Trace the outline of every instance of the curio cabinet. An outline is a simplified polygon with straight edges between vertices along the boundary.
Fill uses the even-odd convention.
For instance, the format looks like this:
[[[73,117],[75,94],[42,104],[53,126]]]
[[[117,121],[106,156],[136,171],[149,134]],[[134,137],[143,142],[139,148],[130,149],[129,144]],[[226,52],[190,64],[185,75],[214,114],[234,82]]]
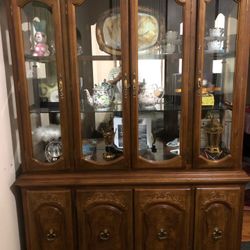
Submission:
[[[181,250],[240,250],[244,185],[249,178],[242,169],[241,161],[249,45],[250,2],[246,0],[12,0],[5,1],[9,11],[9,23],[13,63],[22,159],[21,172],[15,184],[21,189],[27,250],[69,250],[73,249],[92,250],[154,250],[158,249]]]

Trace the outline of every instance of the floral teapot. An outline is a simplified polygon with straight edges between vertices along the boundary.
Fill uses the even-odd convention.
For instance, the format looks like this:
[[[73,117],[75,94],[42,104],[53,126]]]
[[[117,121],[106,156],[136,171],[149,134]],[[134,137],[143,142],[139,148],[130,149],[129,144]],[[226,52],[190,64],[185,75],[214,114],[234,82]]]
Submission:
[[[84,93],[85,92],[87,96],[87,100],[90,106],[91,105],[96,110],[100,111],[104,111],[109,110],[113,102],[114,98],[114,91],[113,86],[106,82],[106,80],[103,80],[105,81],[100,84],[102,85],[96,85],[95,83],[95,87],[93,89],[93,95],[91,96],[88,89],[84,89]]]
[[[160,101],[163,95],[163,89],[159,87],[155,84],[146,84],[145,79],[143,79],[143,82],[139,84],[139,88],[138,97],[139,105],[144,108],[154,108],[156,104]]]

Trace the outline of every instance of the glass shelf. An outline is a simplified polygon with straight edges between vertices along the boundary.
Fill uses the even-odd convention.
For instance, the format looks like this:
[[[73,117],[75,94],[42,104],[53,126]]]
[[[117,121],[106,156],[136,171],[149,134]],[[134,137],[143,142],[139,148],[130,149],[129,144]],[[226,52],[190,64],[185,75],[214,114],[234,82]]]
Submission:
[[[119,61],[122,59],[121,56],[108,56],[102,55],[98,56],[84,55],[78,55],[78,60],[83,61],[114,61],[114,59],[119,60]],[[139,53],[139,59],[164,59],[167,57],[171,57],[182,58],[182,54],[180,53],[163,53],[161,54],[150,54],[140,55]],[[36,58],[35,56],[34,58]]]
[[[176,57],[174,58],[178,59],[182,58],[182,53],[164,53],[160,54],[150,54],[140,55],[140,53],[138,57],[139,61],[141,58],[142,60],[145,59],[166,59],[166,57],[172,57],[170,58]]]
[[[112,56],[106,55],[108,56],[104,55],[93,56],[91,55],[78,55],[78,60],[87,61],[114,61],[115,59],[117,60],[121,60],[121,56]]]
[[[217,111],[222,110],[228,110],[228,108],[224,105],[215,105],[213,106],[202,106],[202,111],[219,110]]]
[[[179,111],[181,110],[181,106],[176,104],[167,104],[161,103],[153,106],[151,106],[139,105],[139,112],[149,112],[147,113],[156,112],[161,112],[173,110],[175,111]],[[122,105],[115,105],[115,106],[111,108],[108,110],[95,110],[94,108],[90,107],[86,107],[83,109],[81,109],[81,113],[114,113],[112,112],[117,113],[115,112],[122,114]]]
[[[56,61],[56,57],[54,55],[52,56],[46,56],[40,57],[42,56],[37,56],[27,55],[26,53],[25,58],[26,61],[35,62],[40,62],[45,63],[52,62]]]
[[[206,56],[210,56],[214,58],[215,59],[221,59],[226,58],[235,57],[235,51],[229,52],[225,52],[225,50],[206,50],[204,51]]]
[[[180,105],[172,104],[165,104],[161,103],[163,104],[157,104],[152,107],[144,107],[140,105],[139,106],[139,112],[147,113],[158,112],[171,111],[171,110],[175,111],[179,111],[181,110],[181,106]]]
[[[108,109],[95,109],[92,107],[88,105],[84,106],[84,108],[81,108],[81,113],[107,113],[118,112],[122,112],[122,105],[120,104],[116,104],[118,105],[115,105],[111,107]]]
[[[35,105],[30,106],[30,113],[58,113],[60,112],[58,103],[56,104],[57,103],[53,104],[56,106],[52,107],[54,106],[45,108],[43,107],[39,107],[33,106]]]
[[[107,151],[105,149],[106,147],[103,138],[91,138],[89,139],[85,139],[83,142],[83,155],[84,159],[88,160],[92,160],[100,162],[108,162],[103,158],[103,154]],[[140,149],[140,153],[147,159],[156,161],[157,160],[162,160],[162,159],[166,160],[174,158],[177,154],[172,153],[173,148],[171,148],[165,145],[166,143],[157,140],[155,144],[154,145],[154,150],[148,147],[144,149]],[[116,155],[116,158],[120,156],[123,150],[122,148],[120,149],[113,145],[112,148]],[[174,148],[177,149],[177,147]]]

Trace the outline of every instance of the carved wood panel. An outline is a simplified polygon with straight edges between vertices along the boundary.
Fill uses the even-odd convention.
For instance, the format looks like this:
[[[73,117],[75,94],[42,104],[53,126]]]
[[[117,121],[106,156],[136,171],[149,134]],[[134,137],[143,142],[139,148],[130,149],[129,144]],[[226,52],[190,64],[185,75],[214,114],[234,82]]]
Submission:
[[[23,190],[24,206],[24,211],[27,216],[26,216],[27,246],[28,250],[69,250],[73,249],[73,228],[72,223],[71,200],[71,196],[70,191],[63,190],[51,191],[29,190]]]
[[[241,197],[241,191],[240,187],[232,187],[230,188],[198,188],[197,192],[196,201],[195,244],[195,249],[198,250],[202,249],[205,250],[235,250],[239,247],[236,240],[239,235],[239,224],[240,222],[239,213]]]
[[[171,189],[149,190],[136,190],[135,195],[135,220],[136,242],[135,240],[136,250],[184,250],[188,249],[191,244],[190,237],[190,222],[192,217],[191,210],[191,190],[183,188],[184,189]]]
[[[79,190],[77,193],[77,207],[79,242],[79,250],[108,250],[112,249],[119,250],[127,250],[132,249],[132,195],[131,191],[110,190],[88,191],[83,191]]]

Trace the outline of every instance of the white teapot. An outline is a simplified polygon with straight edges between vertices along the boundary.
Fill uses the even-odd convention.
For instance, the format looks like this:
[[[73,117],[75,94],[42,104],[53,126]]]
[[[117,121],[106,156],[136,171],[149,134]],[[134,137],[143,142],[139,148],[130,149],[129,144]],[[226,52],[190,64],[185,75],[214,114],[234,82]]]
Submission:
[[[163,89],[159,87],[155,84],[146,84],[144,79],[143,82],[139,84],[139,90],[138,97],[139,105],[143,108],[154,108],[156,104],[160,101],[163,95]]]

